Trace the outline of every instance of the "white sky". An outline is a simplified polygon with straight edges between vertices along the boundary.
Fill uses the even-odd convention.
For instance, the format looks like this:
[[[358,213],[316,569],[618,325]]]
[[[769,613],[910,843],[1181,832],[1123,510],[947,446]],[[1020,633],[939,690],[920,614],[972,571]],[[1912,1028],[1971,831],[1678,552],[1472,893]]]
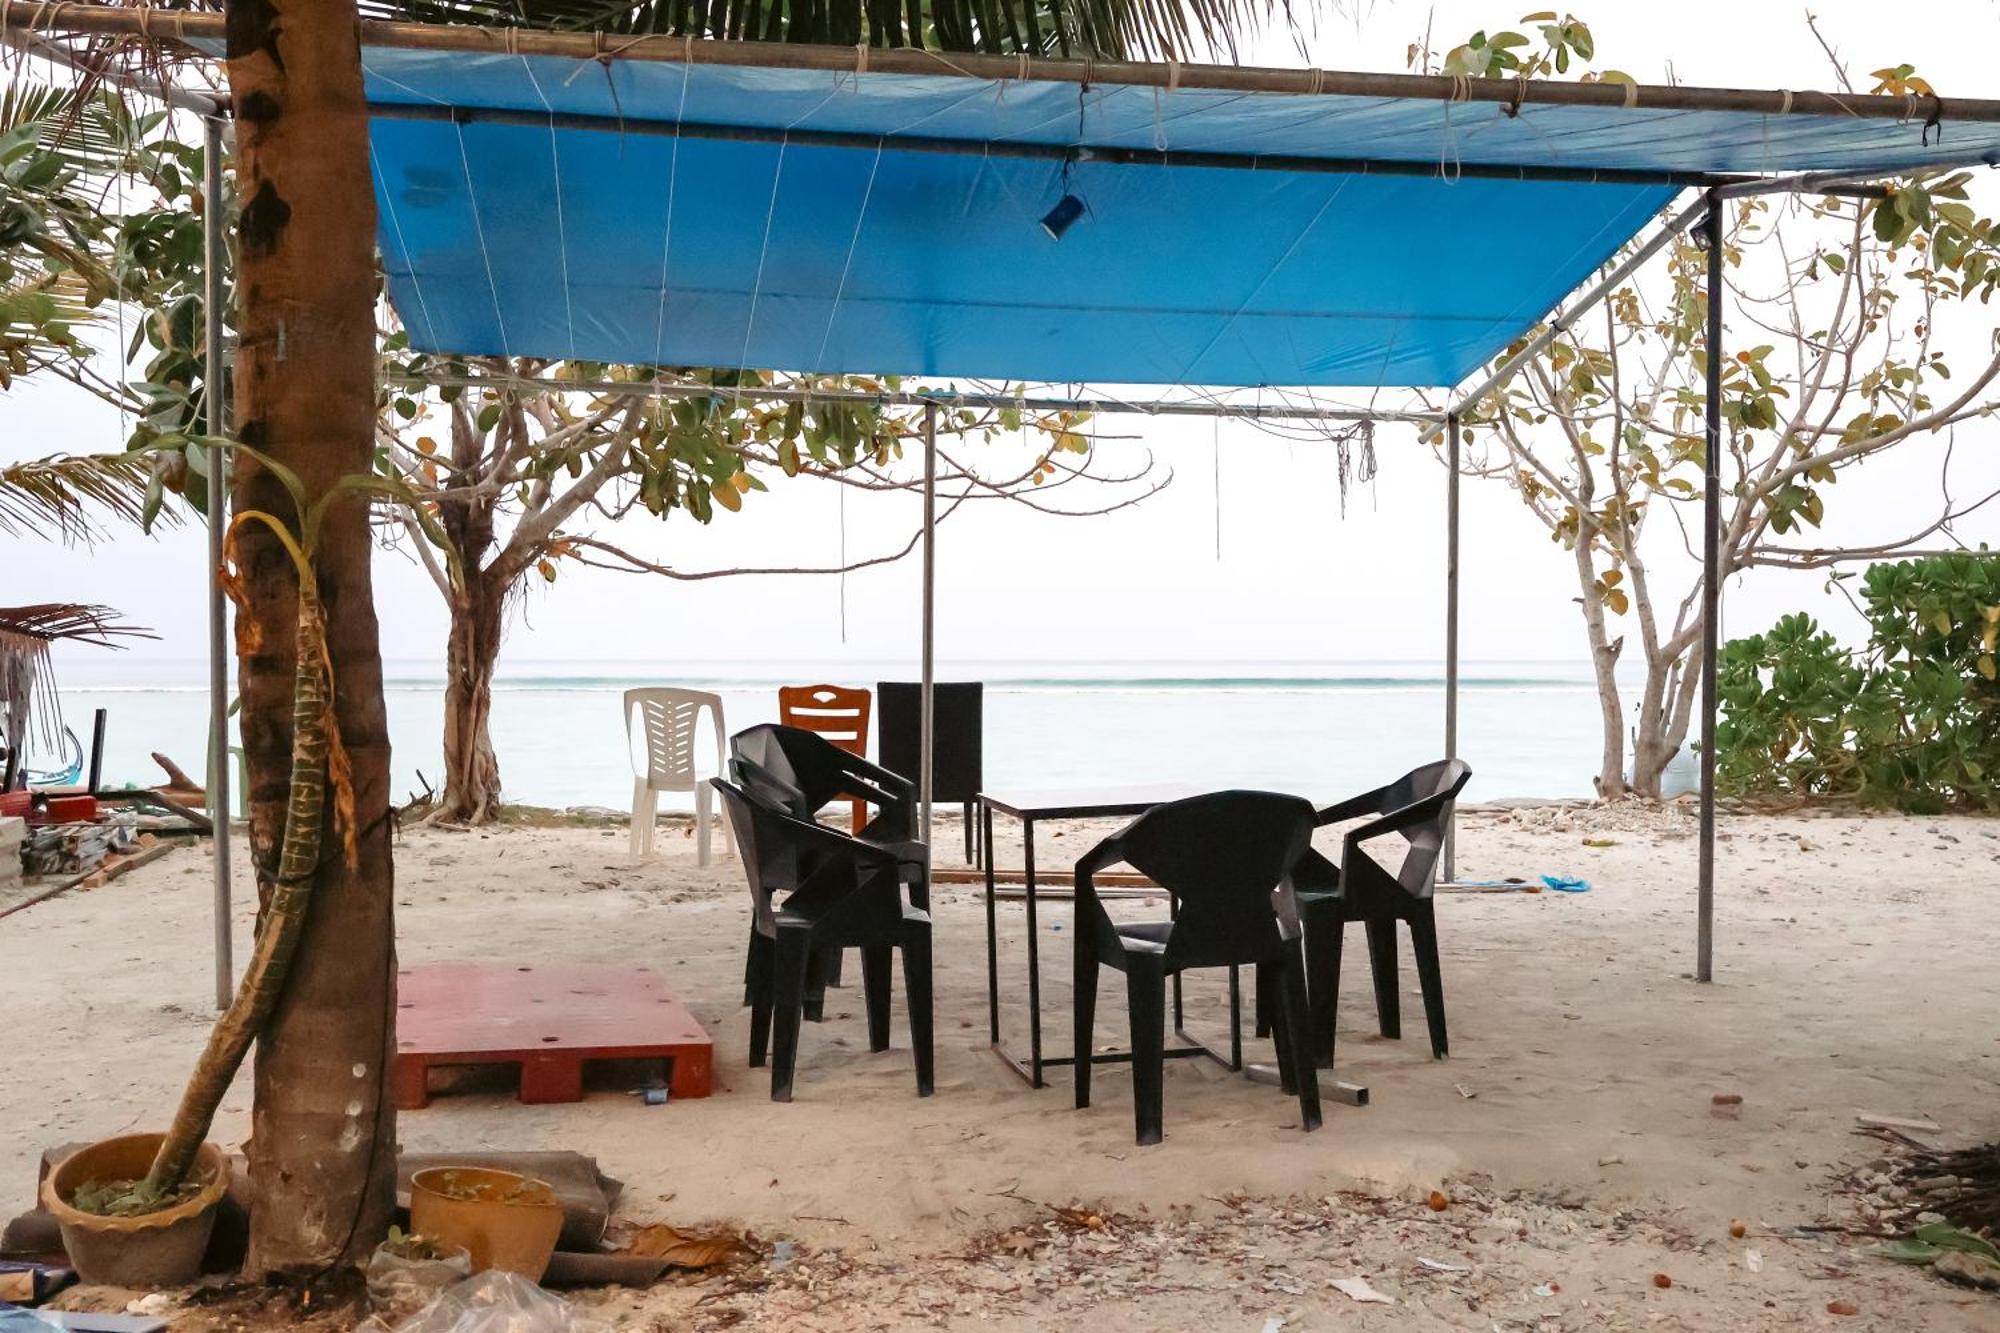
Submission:
[[[1141,434],[1174,483],[1140,508],[1097,520],[1050,519],[1005,504],[958,516],[941,531],[938,579],[940,663],[1087,661],[1246,664],[1438,659],[1442,652],[1443,471],[1407,428],[1381,428],[1379,481],[1355,492],[1342,518],[1328,450],[1271,439],[1245,423],[1104,418],[1106,433]],[[560,663],[565,671],[638,669],[670,678],[717,662],[875,663],[915,656],[919,572],[914,561],[848,577],[845,644],[833,578],[739,579],[690,584],[569,570],[553,590],[529,590],[506,646],[505,667]],[[1797,3],[1755,0],[1678,0],[1674,3],[1586,5],[1602,61],[1646,81],[1824,88],[1833,80]],[[1570,561],[1500,482],[1465,485],[1464,652],[1469,660],[1584,660]],[[192,527],[151,540],[133,534],[87,549],[0,538],[0,601],[99,600],[162,632],[147,660],[196,659],[203,651],[203,539]],[[1871,0],[1823,0],[1811,7],[1864,88],[1868,69],[1909,60],[1946,95],[2000,96],[1990,57],[2000,46],[2000,6],[1992,0],[1934,0],[1898,7]],[[683,516],[631,523],[619,538],[687,567],[830,562],[839,547],[837,487],[775,479],[773,490],[704,530]],[[1430,24],[1441,47],[1481,27],[1511,27],[1533,4],[1359,0],[1360,20],[1329,19],[1311,41],[1313,64],[1400,71],[1405,46]],[[1890,462],[1847,475],[1828,498],[1830,535],[1885,538],[1935,512],[1938,474],[1926,445],[1911,446]],[[125,434],[115,414],[60,388],[15,388],[0,397],[0,458],[116,448]],[[444,611],[426,576],[394,553],[377,561],[384,656],[414,665],[441,659]],[[1843,627],[1850,622],[1819,576],[1752,573],[1729,590],[1728,633],[1760,630],[1783,611],[1804,607]],[[915,496],[850,498],[846,531],[854,554],[901,544],[918,515]],[[1961,498],[2000,485],[2000,426],[1961,431],[1953,486]],[[1961,526],[1961,537],[2000,544],[2000,505]],[[1283,39],[1248,54],[1273,63],[1299,63]],[[1998,181],[1982,186],[1982,206],[2000,209]],[[1223,458],[1219,500],[1211,478],[1213,447]],[[73,657],[75,680],[99,664]]]

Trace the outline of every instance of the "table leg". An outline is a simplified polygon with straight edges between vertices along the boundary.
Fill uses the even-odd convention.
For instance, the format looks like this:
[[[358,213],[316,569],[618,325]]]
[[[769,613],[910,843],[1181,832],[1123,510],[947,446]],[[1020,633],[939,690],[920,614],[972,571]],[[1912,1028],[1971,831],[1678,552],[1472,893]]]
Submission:
[[[1240,967],[1232,964],[1229,969],[1229,984],[1231,1069],[1240,1072],[1243,1066],[1240,979]]]
[[[997,1046],[1000,1042],[1000,1021],[995,868],[990,851],[984,858],[990,1034],[991,1043]],[[982,799],[979,804],[982,836],[985,848],[990,849],[992,836],[992,807]]]
[[[1023,818],[1024,857],[1024,895],[1026,915],[1030,1014],[1030,1062],[1031,1086],[1038,1089],[1045,1086],[1042,1070],[1042,1039],[1040,1002],[1039,951],[1034,843],[1034,820]]]

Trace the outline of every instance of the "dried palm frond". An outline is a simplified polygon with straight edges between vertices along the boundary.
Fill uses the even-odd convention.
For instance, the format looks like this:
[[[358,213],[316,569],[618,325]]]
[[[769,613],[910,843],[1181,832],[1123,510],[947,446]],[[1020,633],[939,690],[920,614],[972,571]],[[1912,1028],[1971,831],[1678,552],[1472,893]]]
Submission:
[[[1184,59],[1210,53],[1233,58],[1238,38],[1275,17],[1295,27],[1290,0],[899,0],[772,0],[767,4],[746,4],[738,0],[691,3],[687,0],[358,0],[364,18],[628,33],[673,33],[732,39],[857,45],[1122,60],[1168,55]]]
[[[0,466],[0,535],[39,534],[88,539],[97,534],[92,511],[132,524],[143,524],[154,481],[156,462],[152,455],[135,454],[65,455]],[[156,520],[174,524],[181,520],[172,506],[161,507]]]
[[[18,757],[33,725],[35,743],[51,748],[60,742],[64,728],[50,667],[50,646],[57,641],[85,643],[108,648],[123,648],[122,638],[157,638],[150,630],[120,623],[118,612],[108,607],[65,603],[48,603],[0,609],[0,750]]]

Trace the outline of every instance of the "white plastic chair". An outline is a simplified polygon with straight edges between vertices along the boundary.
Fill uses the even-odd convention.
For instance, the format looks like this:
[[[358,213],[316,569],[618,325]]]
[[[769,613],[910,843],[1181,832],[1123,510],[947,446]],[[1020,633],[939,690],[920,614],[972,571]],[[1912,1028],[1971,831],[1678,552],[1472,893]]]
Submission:
[[[713,794],[708,784],[698,778],[695,765],[698,723],[702,708],[709,709],[713,722],[714,774],[724,772],[724,734],[722,699],[712,693],[670,688],[640,688],[626,691],[623,697],[629,748],[635,773],[630,850],[636,858],[652,850],[660,792],[693,792],[695,799],[699,865],[710,863],[710,830]],[[635,712],[644,746],[633,746]]]

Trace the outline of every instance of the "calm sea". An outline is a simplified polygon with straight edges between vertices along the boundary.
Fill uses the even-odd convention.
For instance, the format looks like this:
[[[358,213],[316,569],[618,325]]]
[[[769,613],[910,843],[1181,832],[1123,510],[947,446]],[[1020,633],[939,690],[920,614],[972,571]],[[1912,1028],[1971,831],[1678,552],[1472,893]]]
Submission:
[[[989,788],[1077,788],[1138,783],[1262,787],[1328,799],[1373,785],[1441,754],[1443,681],[1436,664],[954,663],[939,669],[939,678],[986,681],[986,767]],[[765,664],[709,663],[672,675],[621,664],[585,673],[575,662],[508,665],[496,691],[493,728],[508,800],[544,806],[625,806],[632,790],[619,695],[632,686],[669,684],[714,691],[723,697],[729,731],[776,718],[776,685],[819,681],[870,685],[882,679],[914,679],[911,664],[822,663],[805,673]],[[1588,796],[1600,746],[1594,693],[1583,673],[1563,663],[1468,664],[1461,697],[1461,752],[1476,770],[1468,798]],[[147,662],[134,656],[109,664],[67,665],[61,678],[66,723],[88,743],[93,709],[109,709],[105,770],[107,786],[161,781],[149,753],[162,751],[199,779],[204,762],[207,701],[202,665],[191,662]],[[441,742],[441,675],[433,665],[389,663],[387,695],[398,797],[438,777]]]

